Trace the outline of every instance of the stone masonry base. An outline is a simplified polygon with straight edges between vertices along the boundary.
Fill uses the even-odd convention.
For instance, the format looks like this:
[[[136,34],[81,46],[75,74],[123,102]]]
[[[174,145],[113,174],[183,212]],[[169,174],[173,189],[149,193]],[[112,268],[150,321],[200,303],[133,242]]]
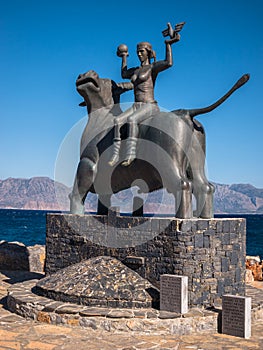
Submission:
[[[120,216],[112,209],[107,216],[95,215],[47,214],[46,257],[46,274],[52,274],[60,269],[90,258],[98,256],[113,256],[148,280],[159,289],[160,274],[172,274],[188,276],[189,307],[217,307],[221,305],[222,294],[245,295],[246,228],[244,219],[187,219],[144,217],[130,217]]]

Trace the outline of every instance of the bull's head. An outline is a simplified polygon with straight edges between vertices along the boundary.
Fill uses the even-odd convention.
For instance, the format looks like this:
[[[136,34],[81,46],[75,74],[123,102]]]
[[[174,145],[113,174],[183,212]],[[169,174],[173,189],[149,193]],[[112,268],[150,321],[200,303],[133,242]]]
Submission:
[[[97,96],[96,95],[101,92],[100,81],[100,79],[97,73],[93,70],[89,70],[88,72],[79,75],[76,81],[76,88],[78,92],[84,99],[85,100],[78,105],[82,107],[87,106],[89,113],[91,112],[92,108],[92,101],[95,101]]]
[[[98,74],[94,71],[93,70],[89,70],[88,72],[79,75],[76,81],[76,87],[78,92],[82,95],[85,90],[88,94],[88,90],[90,90],[96,92],[100,92],[99,82],[99,78]]]
[[[114,104],[112,92],[112,84],[110,79],[106,79],[100,78],[98,74],[93,70],[89,70],[88,72],[79,75],[76,81],[76,87],[79,94],[84,98],[84,102],[80,103],[80,106],[87,106],[89,113],[95,110]]]

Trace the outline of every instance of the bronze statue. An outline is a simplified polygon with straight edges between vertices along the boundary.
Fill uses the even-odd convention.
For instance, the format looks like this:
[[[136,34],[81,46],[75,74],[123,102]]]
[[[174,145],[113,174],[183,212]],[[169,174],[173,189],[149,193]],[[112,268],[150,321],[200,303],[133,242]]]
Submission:
[[[159,112],[157,102],[154,97],[154,88],[157,75],[161,72],[171,67],[173,63],[171,45],[180,40],[179,32],[183,27],[184,23],[180,23],[174,30],[171,27],[170,23],[168,23],[168,29],[162,32],[164,36],[170,36],[170,39],[165,40],[166,50],[166,55],[165,60],[160,61],[156,61],[156,56],[151,44],[148,42],[142,42],[137,45],[137,54],[141,64],[139,67],[127,68],[127,62],[128,50],[127,46],[123,44],[118,47],[117,51],[117,55],[122,58],[121,75],[123,79],[130,79],[134,87],[134,102],[133,106],[114,119],[114,144],[113,155],[108,165],[114,166],[119,160],[119,155],[121,144],[120,128],[124,123],[128,123],[128,134],[126,159],[121,165],[128,166],[136,157],[136,146],[138,135],[138,124],[150,117]],[[153,63],[151,63],[151,59],[155,59]]]
[[[76,82],[77,90],[84,99],[89,115],[89,119],[81,139],[81,154],[72,192],[70,196],[70,211],[74,214],[84,214],[84,203],[88,192],[98,193],[99,197],[98,214],[105,214],[110,204],[110,199],[112,194],[131,187],[136,179],[141,179],[148,186],[140,190],[151,192],[161,188],[166,188],[168,192],[174,194],[176,201],[176,211],[175,216],[181,218],[189,218],[193,217],[192,208],[192,194],[197,200],[195,217],[206,218],[213,218],[213,185],[207,180],[204,169],[205,157],[205,134],[203,126],[193,117],[201,114],[210,112],[222,103],[237,89],[247,82],[249,78],[248,74],[242,76],[232,88],[221,98],[209,107],[189,110],[181,109],[170,112],[160,112],[154,99],[153,94],[154,81],[152,77],[152,64],[149,64],[149,59],[153,54],[151,47],[144,44],[144,61],[148,62],[144,72],[149,75],[150,88],[140,94],[139,83],[136,89],[134,83],[121,83],[117,84],[111,80],[99,78],[96,72],[90,71],[79,76]],[[130,112],[137,112],[126,115],[120,108],[118,102],[122,93],[133,88],[136,99],[141,99],[139,108],[132,106]],[[170,27],[162,34],[174,36],[174,41],[179,40],[177,32]],[[126,53],[123,57],[123,71],[126,72]],[[119,52],[127,53],[127,49],[119,46]],[[138,70],[142,74],[144,68],[143,64]],[[167,68],[167,62],[160,64]],[[169,53],[171,43],[167,43]],[[137,71],[133,67],[132,75]],[[116,141],[121,143],[116,148]],[[131,141],[136,141],[132,146]]]

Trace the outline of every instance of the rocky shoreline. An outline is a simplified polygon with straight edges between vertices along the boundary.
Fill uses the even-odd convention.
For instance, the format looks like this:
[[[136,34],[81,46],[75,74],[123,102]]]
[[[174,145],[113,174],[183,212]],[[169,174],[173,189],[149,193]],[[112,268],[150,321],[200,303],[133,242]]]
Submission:
[[[14,242],[0,241],[0,270],[15,271],[24,271],[37,272],[44,273],[45,255],[45,246],[43,245],[26,246],[20,242]]]
[[[247,256],[246,259],[246,283],[250,283],[254,281],[263,281],[263,260],[260,259],[260,256]]]

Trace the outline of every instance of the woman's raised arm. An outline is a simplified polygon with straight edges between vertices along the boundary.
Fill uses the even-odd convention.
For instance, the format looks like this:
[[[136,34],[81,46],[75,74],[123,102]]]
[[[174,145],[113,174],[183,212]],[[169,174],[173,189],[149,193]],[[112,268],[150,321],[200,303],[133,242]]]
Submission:
[[[121,71],[121,75],[123,79],[130,79],[134,71],[134,68],[128,69],[127,66],[127,58],[129,55],[128,51],[128,47],[124,44],[122,44],[118,46],[117,51],[117,56],[122,58]]]
[[[180,36],[177,32],[176,35],[174,38],[167,40],[165,40],[166,51],[165,52],[165,60],[158,61],[154,63],[153,64],[153,69],[158,73],[172,66],[173,64],[172,49],[171,45],[174,43],[179,41],[180,40]]]

